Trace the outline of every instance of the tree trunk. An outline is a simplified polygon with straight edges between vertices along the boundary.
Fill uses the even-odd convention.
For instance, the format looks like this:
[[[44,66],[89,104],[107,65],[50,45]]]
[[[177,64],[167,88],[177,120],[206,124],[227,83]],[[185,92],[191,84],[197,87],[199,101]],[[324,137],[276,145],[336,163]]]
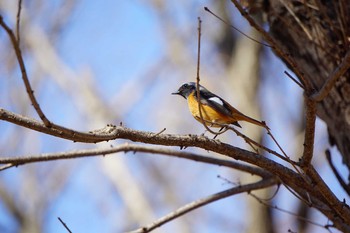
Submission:
[[[255,10],[259,7],[267,14],[267,18],[270,28],[270,33],[274,38],[295,61],[299,68],[301,69],[316,91],[320,90],[327,79],[342,61],[349,48],[350,38],[350,4],[344,0],[330,1],[317,0],[313,1],[292,1],[270,0],[259,5],[250,6],[250,11]],[[336,145],[342,155],[344,164],[350,169],[350,80],[349,78],[350,74],[349,70],[339,79],[326,98],[317,105],[317,115],[328,125],[329,141],[331,145]]]

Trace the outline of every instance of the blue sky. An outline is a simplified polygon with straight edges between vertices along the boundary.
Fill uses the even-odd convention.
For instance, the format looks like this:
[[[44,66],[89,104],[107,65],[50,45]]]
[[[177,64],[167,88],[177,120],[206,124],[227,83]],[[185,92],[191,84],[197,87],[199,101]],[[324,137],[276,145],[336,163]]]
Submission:
[[[32,80],[41,80],[44,84],[36,86],[36,92],[44,110],[48,112],[49,118],[63,125],[89,131],[97,124],[118,123],[122,121],[131,128],[153,131],[159,131],[163,126],[167,127],[167,133],[202,133],[203,129],[192,118],[187,111],[185,100],[169,95],[185,81],[194,81],[197,37],[196,31],[198,15],[203,19],[202,52],[202,60],[203,82],[214,83],[214,88],[219,89],[221,79],[214,76],[222,72],[212,35],[220,24],[215,18],[204,12],[203,7],[213,5],[211,1],[176,2],[165,4],[167,16],[151,7],[148,1],[115,1],[109,0],[102,3],[97,1],[80,1],[77,5],[57,41],[57,52],[66,66],[76,74],[70,82],[74,84],[86,81],[84,74],[88,72],[92,80],[92,85],[105,102],[113,122],[100,122],[92,116],[86,116],[74,99],[72,94],[64,91],[46,74],[35,76],[38,68],[32,56],[28,55],[28,68]],[[69,171],[69,180],[62,188],[62,193],[55,197],[47,210],[44,222],[44,232],[67,232],[56,218],[61,217],[74,232],[112,232],[130,229],[129,216],[121,197],[110,182],[104,176],[102,170],[104,158],[97,157],[24,166],[2,172],[1,177],[15,194],[25,180],[26,169],[37,170],[39,185],[38,196],[45,196],[50,186],[45,175],[49,176],[51,172]],[[231,186],[216,176],[221,175],[235,182],[240,180],[236,173],[225,169],[182,160],[151,155],[130,155],[118,154],[113,156],[121,156],[135,176],[139,185],[145,192],[153,205],[158,207],[153,210],[158,218],[188,202],[227,189]],[[302,93],[298,86],[286,78],[283,72],[287,68],[270,52],[266,52],[261,65],[264,82],[259,94],[264,111],[263,115],[287,153],[293,151],[294,146],[290,142],[298,134],[291,126],[294,120],[300,116],[302,97]],[[164,232],[178,232],[176,221],[186,221],[193,232],[216,232],[219,223],[226,223],[240,232],[245,229],[245,219],[248,213],[245,193],[209,205],[163,227]],[[47,136],[36,138],[37,134],[24,131],[22,144],[27,147],[6,150],[2,153],[15,154],[53,152],[92,147],[96,146],[69,142]],[[315,159],[320,168],[326,174],[331,173],[325,165],[323,151],[327,144],[326,128],[322,122],[318,121]],[[33,17],[34,24],[44,29],[48,27],[50,12],[59,8],[61,2],[57,1],[50,4],[34,17],[30,12],[34,6],[28,3],[28,17]],[[175,196],[181,196],[177,205],[167,203],[166,188],[150,178],[151,172],[144,168],[149,167],[160,174],[162,179],[172,184]],[[186,51],[181,54],[184,58],[177,60],[168,56],[167,43],[177,43],[176,36],[184,37]],[[0,81],[1,105],[7,107],[12,106],[5,92],[7,86],[22,85],[16,72],[9,80]],[[284,190],[275,198],[281,201],[281,207],[293,208],[293,202],[289,202],[291,195]],[[229,5],[237,25],[245,31],[249,32],[249,27],[233,7]],[[3,209],[0,213],[0,225],[17,229]],[[333,190],[340,189],[332,177],[325,176]],[[132,98],[137,98],[135,104],[129,109],[123,106],[131,102]],[[172,20],[174,28],[164,28],[168,19]],[[12,94],[16,96],[22,96],[22,89],[15,89]],[[0,122],[1,131],[10,128],[7,123]],[[235,136],[229,136],[227,140],[240,143]],[[185,127],[179,128],[175,123],[180,119]],[[32,117],[37,118],[33,110],[25,112]],[[288,218],[276,212],[283,223]],[[223,91],[222,95],[233,99],[229,92]],[[118,141],[102,144],[106,146],[120,143]],[[6,146],[4,137],[0,136],[1,144]],[[337,192],[341,198],[345,194],[340,190]],[[88,107],[92,103],[87,101],[82,104]],[[188,78],[188,71],[193,71],[192,76]],[[157,70],[157,64],[161,62],[161,69]],[[4,35],[1,30],[0,37],[4,41]],[[337,164],[340,168],[341,161],[337,158]],[[286,230],[292,225],[285,224]],[[179,49],[170,52],[183,52]],[[199,219],[205,219],[205,225]],[[156,72],[151,72],[154,65]],[[131,87],[123,89],[127,84]],[[180,180],[186,178],[186,183]],[[150,190],[157,190],[153,194]]]

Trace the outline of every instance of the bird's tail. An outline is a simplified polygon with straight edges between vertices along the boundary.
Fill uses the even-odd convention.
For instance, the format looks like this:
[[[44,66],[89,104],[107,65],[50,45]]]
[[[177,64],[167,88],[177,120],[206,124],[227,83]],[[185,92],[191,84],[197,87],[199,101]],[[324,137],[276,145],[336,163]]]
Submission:
[[[232,117],[237,121],[245,121],[259,126],[263,127],[268,130],[269,130],[269,128],[265,122],[266,121],[259,121],[252,118],[248,116],[247,116],[240,112],[236,109],[231,106],[230,105],[232,112]]]
[[[238,117],[241,118],[240,120],[248,122],[259,126],[263,127],[268,130],[269,130],[269,127],[266,125],[265,121],[259,121],[247,116],[242,114],[243,115]]]
[[[269,130],[269,128],[265,122],[266,121],[259,121],[252,118],[242,113],[232,106],[230,104],[226,103],[226,104],[231,111],[232,117],[235,121],[245,121],[262,127],[268,130]]]

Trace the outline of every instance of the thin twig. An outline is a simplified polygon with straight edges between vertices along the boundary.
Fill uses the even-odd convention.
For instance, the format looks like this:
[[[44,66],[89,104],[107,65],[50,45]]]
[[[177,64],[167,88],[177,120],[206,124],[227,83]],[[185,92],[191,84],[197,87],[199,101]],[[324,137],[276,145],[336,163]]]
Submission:
[[[216,132],[212,130],[207,126],[206,121],[205,119],[204,121],[202,110],[202,105],[200,97],[200,90],[199,86],[200,80],[200,59],[201,41],[201,20],[199,16],[198,19],[198,33],[197,52],[197,63],[196,82],[196,96],[198,104],[200,119],[203,125],[206,129],[206,130],[215,135],[218,135],[223,133],[225,132]]]
[[[302,202],[311,207],[312,205],[312,203],[309,197],[310,197],[307,192],[305,193],[307,197],[307,198],[304,197],[295,191],[290,187],[282,182],[281,182],[288,191],[294,196]],[[305,181],[305,178],[304,179]]]
[[[155,229],[170,221],[198,208],[224,198],[237,194],[245,192],[249,192],[260,189],[268,187],[276,184],[276,181],[273,177],[268,179],[264,179],[258,182],[245,185],[239,186],[217,193],[190,203],[176,210],[148,225],[149,226],[142,227],[134,231],[129,232],[131,233],[143,233],[150,232]]]
[[[332,170],[338,181],[342,187],[346,192],[349,196],[350,194],[350,188],[348,184],[347,185],[345,181],[344,181],[342,177],[337,170],[332,161],[331,154],[329,150],[327,149],[325,152],[327,160]]]
[[[44,114],[39,105],[34,95],[34,92],[29,81],[21,50],[18,42],[13,32],[7,25],[4,21],[1,15],[0,16],[0,24],[4,29],[7,33],[9,37],[15,52],[17,60],[19,64],[22,75],[22,79],[25,85],[26,91],[33,106],[40,118],[42,120],[46,127],[50,127],[53,125],[52,124],[47,118]]]
[[[265,198],[261,198],[261,200],[263,200],[267,202],[272,200],[272,199],[276,197],[280,189],[281,185],[282,184],[278,184],[276,189],[273,194],[269,197]],[[251,195],[252,195],[252,193],[248,193]]]
[[[73,233],[72,232],[68,227],[64,221],[59,217],[58,218],[58,219],[65,228],[69,233]]]
[[[288,163],[298,164],[294,161],[290,160],[288,156],[286,156],[286,158],[279,154],[277,152],[270,149],[257,142],[240,132],[238,130],[231,126],[227,124],[215,123],[217,125],[225,128],[225,130],[220,132],[213,132],[217,134],[216,135],[226,132],[227,130],[231,130],[236,133],[236,135],[244,139],[244,141],[250,145],[255,152],[258,153],[257,149],[252,145],[254,145],[264,150],[269,153],[274,155],[285,161],[290,162]],[[208,121],[207,121],[203,119],[203,121],[209,123],[213,123]],[[267,127],[266,125],[267,129],[270,129]],[[215,140],[215,137],[214,138]]]
[[[309,80],[305,76],[305,75],[298,66],[296,62],[294,61],[290,55],[283,51],[283,50],[278,44],[272,37],[269,33],[264,30],[258,23],[256,23],[254,19],[245,11],[237,0],[231,0],[231,1],[236,7],[240,12],[244,18],[246,18],[250,25],[256,29],[272,47],[272,48],[278,56],[284,59],[290,66],[292,70],[298,77],[301,81],[307,93],[311,93],[312,91],[312,86]]]
[[[286,159],[300,176],[307,184],[309,182],[307,178],[304,176],[303,172],[299,170],[299,169],[296,165],[296,163],[292,160],[290,158],[285,152],[278,142],[275,138],[269,128],[268,130],[267,128],[268,134],[274,142],[278,147],[283,154]],[[295,194],[290,190],[297,198],[299,196]],[[287,189],[289,188],[286,185]],[[304,151],[305,153],[305,150]]]
[[[293,81],[300,87],[303,89],[305,89],[305,87],[296,79],[287,71],[284,71],[285,74]]]
[[[240,132],[234,128],[232,127],[227,127],[231,130],[235,132],[237,136],[242,137],[247,143],[251,143],[251,144],[256,146],[269,153],[274,155],[283,160],[290,163],[296,164],[296,162],[289,159],[289,157],[285,157],[275,151],[271,149],[266,147],[250,138]]]
[[[275,138],[270,130],[268,128],[268,134],[280,150],[286,159],[293,167],[296,171],[298,173],[301,175],[302,175],[298,168],[296,166],[294,161],[290,159],[290,158],[283,149]]]
[[[2,171],[8,169],[12,167],[13,167],[17,166],[11,163],[7,163],[9,164],[6,164],[2,166],[0,166],[0,171]]]
[[[299,214],[295,213],[292,212],[281,208],[276,205],[272,205],[266,202],[266,201],[252,193],[249,193],[250,197],[251,196],[261,204],[269,208],[275,209],[281,212],[288,214],[297,218],[301,220],[311,224],[317,226],[324,228],[325,228],[325,226],[319,223],[313,221],[304,217],[300,216]]]
[[[16,27],[17,41],[18,46],[20,46],[20,20],[22,5],[22,0],[19,0],[18,3],[17,19],[16,23]]]
[[[261,42],[251,37],[243,32],[239,29],[227,22],[216,14],[211,11],[208,7],[204,7],[204,10],[208,12],[225,24],[230,27],[237,31],[241,34],[248,38],[249,39],[257,43],[267,47],[272,48],[272,46],[268,44]]]
[[[159,135],[166,131],[166,128],[163,128],[162,130],[157,133],[153,135],[154,137]]]
[[[311,96],[311,98],[315,101],[322,101],[329,93],[335,84],[338,79],[346,72],[349,70],[350,66],[350,50],[348,50],[348,51],[340,64],[330,75],[320,90],[316,93]]]

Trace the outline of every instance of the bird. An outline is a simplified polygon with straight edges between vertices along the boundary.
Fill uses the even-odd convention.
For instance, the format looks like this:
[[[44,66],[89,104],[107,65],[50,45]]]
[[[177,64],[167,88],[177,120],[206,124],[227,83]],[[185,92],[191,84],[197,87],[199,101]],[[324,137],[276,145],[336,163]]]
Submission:
[[[241,126],[237,121],[244,121],[269,129],[264,121],[259,121],[247,116],[232,106],[226,101],[222,98],[206,89],[204,86],[199,85],[199,96],[201,108],[202,119],[200,115],[198,101],[196,83],[194,82],[189,82],[182,85],[177,91],[172,93],[174,95],[179,95],[187,99],[188,107],[192,115],[195,119],[203,124],[204,122],[207,126],[214,127],[218,127],[223,128],[223,126],[231,124],[241,128]]]

